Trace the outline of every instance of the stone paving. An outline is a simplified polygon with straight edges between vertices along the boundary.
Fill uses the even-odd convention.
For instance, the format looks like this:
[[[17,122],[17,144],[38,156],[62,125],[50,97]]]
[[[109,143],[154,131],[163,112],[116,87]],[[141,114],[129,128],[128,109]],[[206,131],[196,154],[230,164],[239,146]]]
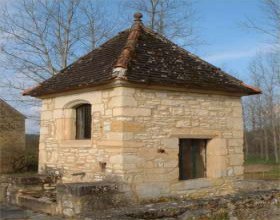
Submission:
[[[51,216],[44,214],[34,212],[30,210],[23,209],[15,206],[3,204],[0,204],[0,219],[3,220],[62,220],[63,218]]]

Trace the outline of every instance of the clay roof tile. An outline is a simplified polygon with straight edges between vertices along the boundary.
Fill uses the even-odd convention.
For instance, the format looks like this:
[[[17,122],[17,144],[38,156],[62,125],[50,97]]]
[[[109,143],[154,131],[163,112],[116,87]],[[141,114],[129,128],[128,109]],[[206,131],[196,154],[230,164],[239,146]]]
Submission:
[[[259,94],[261,91],[257,88],[249,86],[195,55],[178,46],[166,38],[144,26],[141,20],[143,14],[137,13],[134,16],[134,22],[131,28],[120,33],[96,49],[92,51],[64,69],[56,75],[41,83],[33,88],[25,90],[22,94],[37,97],[46,95],[59,93],[71,90],[97,86],[111,82],[117,78],[133,83],[142,84],[157,85],[169,87],[181,87],[191,89],[218,91],[241,94],[244,95]],[[124,70],[121,77],[117,77],[115,71],[119,68]]]

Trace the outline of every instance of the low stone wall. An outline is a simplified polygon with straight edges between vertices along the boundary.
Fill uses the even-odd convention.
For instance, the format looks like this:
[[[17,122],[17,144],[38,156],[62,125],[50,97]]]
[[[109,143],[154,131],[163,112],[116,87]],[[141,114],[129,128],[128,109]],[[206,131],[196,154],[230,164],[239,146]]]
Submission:
[[[268,204],[276,199],[279,203],[280,195],[280,181],[245,180],[234,178],[222,178],[210,180],[201,179],[188,184],[188,190],[181,194],[173,197],[160,197],[156,199],[142,200],[142,203],[137,203],[133,196],[126,191],[126,186],[115,182],[105,181],[87,183],[75,183],[57,184],[56,187],[50,190],[52,183],[48,176],[37,175],[33,176],[0,176],[1,183],[2,201],[17,205],[29,209],[54,215],[62,215],[66,217],[79,217],[88,213],[90,215],[103,215],[105,212],[109,217],[112,213],[116,219],[139,219],[152,219],[159,216],[165,216],[167,217],[193,214],[188,210],[198,209],[197,213],[201,214],[201,209],[205,204],[205,209],[209,209],[208,203],[213,207],[219,208],[217,212],[229,204],[230,207],[234,206],[239,207],[243,204],[242,195],[249,195],[250,198],[244,204],[251,204],[255,197],[262,204]],[[266,196],[262,200],[263,191]],[[218,198],[223,198],[220,203]],[[211,213],[215,215],[216,211]],[[100,213],[101,209],[104,213]],[[267,195],[266,191],[269,191]]]
[[[7,190],[9,183],[10,182],[9,177],[8,175],[2,175],[4,174],[0,175],[0,203],[2,203],[6,202],[7,198]]]
[[[254,191],[238,193],[231,195],[198,199],[173,199],[162,202],[146,204],[132,207],[105,211],[100,210],[99,212],[90,213],[86,213],[83,217],[91,219],[116,220],[122,219],[123,220],[163,219],[174,220],[187,220],[191,219],[196,220],[209,219],[207,220],[215,219],[234,220],[257,219],[267,219],[274,220],[278,219],[280,212],[279,208],[280,202],[280,190],[271,190]]]
[[[133,219],[170,219],[168,220],[177,219],[225,219],[236,219],[234,220],[243,219],[270,219],[264,211],[275,205],[275,209],[280,203],[280,190],[267,190],[269,191],[264,191],[245,193],[228,196],[205,199],[175,201],[161,204],[155,204],[137,209],[135,209],[131,212],[124,215],[132,218]],[[256,216],[256,213],[252,212],[253,211],[263,210],[259,214],[262,216]],[[118,216],[119,219],[125,219],[125,217]]]
[[[124,193],[119,192],[118,187],[115,183],[105,182],[96,182],[94,183],[75,183],[61,184],[57,185],[57,213],[69,217],[75,216],[85,212],[100,210],[104,210],[112,208],[116,208],[126,206],[132,202]]]
[[[105,210],[113,208],[128,206],[135,203],[121,185],[113,182],[109,182],[101,181],[97,182],[54,184],[52,180],[49,176],[39,175],[25,176],[1,175],[0,181],[1,203],[8,203],[36,211],[54,215],[62,215],[67,217],[71,217],[79,215],[82,213],[100,210]]]

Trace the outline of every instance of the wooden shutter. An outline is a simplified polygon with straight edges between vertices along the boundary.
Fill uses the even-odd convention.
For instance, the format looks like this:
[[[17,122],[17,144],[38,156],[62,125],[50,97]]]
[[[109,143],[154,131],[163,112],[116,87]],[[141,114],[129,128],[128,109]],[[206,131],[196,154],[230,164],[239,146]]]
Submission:
[[[197,178],[201,178],[206,176],[206,140],[204,139],[180,139],[179,146],[179,179],[182,180],[192,179]]]
[[[90,139],[91,137],[91,105],[89,104],[85,104],[78,106],[76,109],[76,139]]]

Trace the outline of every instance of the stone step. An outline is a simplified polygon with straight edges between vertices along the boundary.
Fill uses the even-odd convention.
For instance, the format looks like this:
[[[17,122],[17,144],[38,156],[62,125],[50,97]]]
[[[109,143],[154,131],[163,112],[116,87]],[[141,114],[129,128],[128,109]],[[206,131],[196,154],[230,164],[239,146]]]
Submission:
[[[12,176],[11,178],[11,182],[13,185],[22,186],[43,186],[45,184],[53,184],[53,182],[51,178],[45,175],[33,174],[34,175],[26,176]]]
[[[56,202],[51,201],[50,198],[44,197],[39,198],[35,198],[29,195],[22,194],[17,197],[16,205],[38,212],[41,212],[46,213],[51,215],[55,215],[57,213],[56,210],[57,205]]]

